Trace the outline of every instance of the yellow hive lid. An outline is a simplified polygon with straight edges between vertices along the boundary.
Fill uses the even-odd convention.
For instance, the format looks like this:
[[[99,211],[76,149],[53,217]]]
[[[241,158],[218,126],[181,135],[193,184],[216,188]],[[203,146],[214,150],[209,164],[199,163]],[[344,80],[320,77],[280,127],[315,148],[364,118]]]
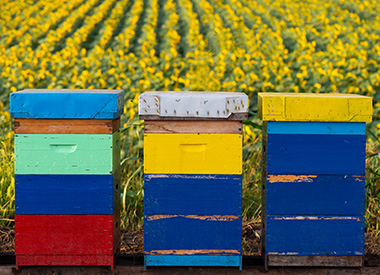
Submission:
[[[260,118],[264,121],[311,121],[346,122],[371,122],[373,110],[372,105],[372,98],[364,96],[347,94],[314,94],[284,93],[258,93],[258,108]]]

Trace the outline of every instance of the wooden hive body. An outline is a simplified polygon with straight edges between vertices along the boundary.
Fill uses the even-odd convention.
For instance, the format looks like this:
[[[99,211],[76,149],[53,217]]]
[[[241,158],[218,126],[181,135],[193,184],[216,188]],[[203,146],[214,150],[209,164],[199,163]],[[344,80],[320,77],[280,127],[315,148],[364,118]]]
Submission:
[[[15,119],[15,173],[16,210],[15,221],[15,250],[17,267],[31,265],[104,265],[114,267],[120,246],[120,118],[123,108],[123,91],[101,90],[26,90],[11,94],[11,114]]]
[[[247,115],[248,100],[245,94],[231,93],[203,93],[149,92],[141,95],[139,101],[139,117],[145,120],[144,149],[144,244],[145,266],[236,266],[241,268],[242,204],[242,121]]]
[[[260,115],[263,120],[263,160],[262,177],[263,211],[263,250],[266,266],[361,266],[364,253],[364,201],[365,171],[365,122],[370,121],[372,112],[371,99],[359,96],[264,93],[259,95]]]

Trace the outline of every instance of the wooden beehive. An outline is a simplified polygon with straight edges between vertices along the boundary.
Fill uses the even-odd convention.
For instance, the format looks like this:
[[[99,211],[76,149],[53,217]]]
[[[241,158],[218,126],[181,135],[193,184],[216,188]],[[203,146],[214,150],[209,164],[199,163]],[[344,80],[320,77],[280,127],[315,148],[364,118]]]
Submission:
[[[354,95],[328,94],[298,94],[260,93],[259,98],[259,113],[263,121],[263,165],[262,169],[263,221],[262,237],[263,250],[266,266],[361,266],[364,253],[364,197],[365,175],[365,122],[370,122],[372,117],[372,98]]]
[[[11,94],[11,114],[15,119],[15,203],[16,207],[15,222],[15,250],[17,267],[31,265],[104,265],[114,267],[120,244],[120,145],[119,138],[120,116],[123,110],[123,91],[109,90],[25,90]]]
[[[242,120],[247,118],[248,108],[248,97],[243,93],[147,92],[139,96],[139,111],[140,119],[145,119],[144,134],[144,249],[145,267],[154,266],[236,266],[241,268],[242,262],[241,250],[242,220]]]

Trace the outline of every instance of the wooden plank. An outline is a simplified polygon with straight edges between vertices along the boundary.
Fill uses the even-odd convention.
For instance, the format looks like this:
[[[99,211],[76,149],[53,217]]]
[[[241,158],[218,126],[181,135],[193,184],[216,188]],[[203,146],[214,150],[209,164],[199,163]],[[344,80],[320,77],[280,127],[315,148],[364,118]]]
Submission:
[[[267,174],[280,174],[315,175],[319,174],[334,175],[364,175],[365,171],[365,153],[366,139],[364,135],[301,135],[279,134],[267,134]]]
[[[113,271],[115,264],[117,255],[16,255],[16,263],[17,269],[21,266],[110,266]]]
[[[15,215],[15,254],[18,255],[112,255],[120,242],[119,238],[120,234],[120,214],[118,210],[112,215]]]
[[[12,117],[17,118],[53,119],[118,119],[123,112],[124,100],[124,91],[120,90],[99,90],[47,89],[28,89],[10,94],[10,112]]]
[[[242,222],[241,215],[237,216],[226,215],[221,217],[193,215],[184,216],[180,215],[156,215],[154,216],[144,216],[144,254],[149,255],[241,255]]]
[[[114,175],[19,175],[15,174],[15,188],[16,198],[15,202],[16,208],[16,214],[43,214],[48,215],[61,214],[69,215],[80,214],[87,214],[112,215],[118,206],[119,200],[120,189],[117,185],[120,180],[116,179]]]
[[[232,114],[226,118],[222,118],[204,117],[198,119],[193,117],[182,117],[172,116],[164,117],[157,115],[139,115],[139,119],[147,121],[148,120],[153,120],[151,121],[158,120],[168,121],[175,120],[185,121],[187,120],[191,121],[198,120],[207,121],[205,120],[216,121],[220,120],[227,121],[231,120],[236,121],[240,121],[247,120],[248,118],[248,113],[244,113],[240,114],[241,113],[237,114]]]
[[[318,267],[316,266],[323,267],[363,267],[363,256],[284,256],[268,255],[268,266],[313,266]]]
[[[372,105],[372,98],[357,95],[339,94],[318,94],[272,93],[258,93],[258,100],[259,116],[264,121],[313,121],[358,122],[371,122],[373,110]]]
[[[16,134],[112,134],[120,128],[120,119],[75,119],[27,119],[15,118],[14,123],[14,130]]]
[[[366,128],[365,123],[361,122],[302,122],[282,121],[280,122],[268,121],[266,131],[269,134],[312,134],[316,135],[320,134],[337,135],[366,135]]]
[[[144,255],[145,266],[210,266],[233,267],[242,267],[242,256],[231,256],[217,255],[219,256],[211,255],[195,255],[197,256],[191,255]]]
[[[118,130],[112,135],[61,134],[15,134],[15,173],[18,174],[108,174],[115,172],[120,166],[120,134]]]
[[[238,134],[152,134],[144,134],[144,169],[145,173],[154,174],[242,174],[242,136]]]
[[[365,176],[335,175],[268,175],[266,181],[266,213],[273,215],[340,215],[357,216],[364,215]]]
[[[144,215],[174,214],[191,215],[195,213],[199,215],[241,215],[242,199],[242,175],[179,175],[165,174],[159,175],[145,174],[144,179]]]
[[[144,133],[221,133],[242,134],[242,121],[219,121],[203,120],[205,121],[183,120],[184,121],[176,120],[173,121],[169,120],[156,120],[158,121],[150,120],[146,120],[144,124]]]
[[[299,255],[342,256],[364,256],[364,216],[312,216],[266,215],[266,251],[267,255],[278,255],[295,256]]]

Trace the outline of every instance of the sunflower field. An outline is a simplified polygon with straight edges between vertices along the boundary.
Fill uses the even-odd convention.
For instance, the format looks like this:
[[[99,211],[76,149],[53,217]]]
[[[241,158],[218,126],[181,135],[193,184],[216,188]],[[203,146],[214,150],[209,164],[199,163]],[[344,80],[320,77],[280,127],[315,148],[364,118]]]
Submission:
[[[17,1],[0,0],[0,220],[1,225],[12,225],[14,216],[13,141],[12,123],[9,112],[9,93],[29,88],[122,89],[126,91],[122,130],[123,145],[122,156],[122,201],[124,227],[133,230],[141,228],[143,211],[143,171],[142,167],[143,125],[138,119],[137,108],[139,94],[145,91],[216,91],[245,92],[250,98],[250,119],[244,123],[244,147],[243,220],[260,220],[260,190],[261,123],[257,115],[257,92],[327,93],[351,93],[371,96],[374,100],[374,122],[368,125],[366,203],[366,226],[368,231],[379,231],[380,197],[379,139],[380,134],[380,7],[377,0],[117,0],[21,0]]]

